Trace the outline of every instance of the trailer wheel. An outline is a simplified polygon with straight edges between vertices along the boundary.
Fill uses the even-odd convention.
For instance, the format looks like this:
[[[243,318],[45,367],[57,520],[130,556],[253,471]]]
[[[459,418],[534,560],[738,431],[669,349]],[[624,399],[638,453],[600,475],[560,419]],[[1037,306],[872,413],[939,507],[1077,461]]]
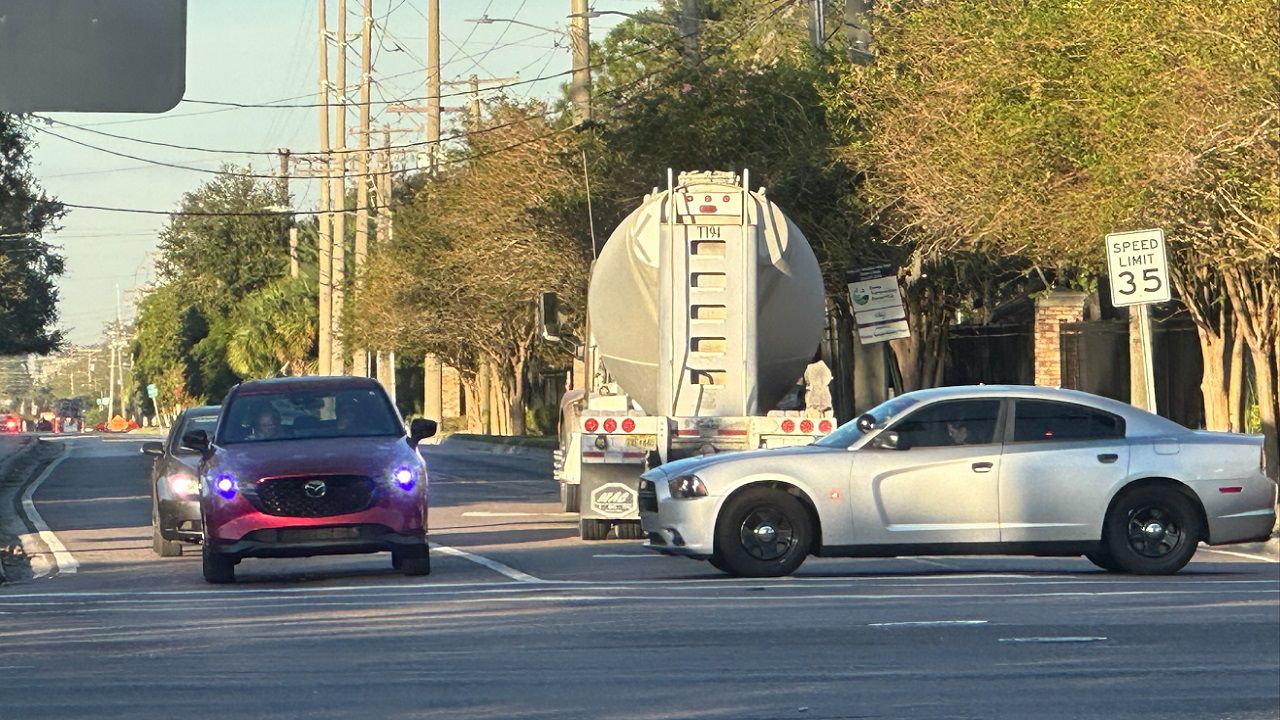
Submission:
[[[580,538],[585,541],[595,541],[604,540],[607,536],[609,530],[610,524],[609,520],[582,519],[580,522]]]
[[[575,513],[580,511],[579,496],[580,484],[561,483],[560,492],[563,512]]]

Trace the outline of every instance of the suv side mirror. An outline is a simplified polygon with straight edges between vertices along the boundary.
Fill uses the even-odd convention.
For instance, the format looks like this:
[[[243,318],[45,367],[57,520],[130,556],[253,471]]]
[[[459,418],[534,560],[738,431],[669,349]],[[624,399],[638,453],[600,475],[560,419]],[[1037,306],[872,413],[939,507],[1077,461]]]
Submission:
[[[871,441],[870,446],[875,449],[896,450],[904,450],[908,448],[900,442],[900,436],[898,432],[894,431],[885,431],[878,435]]]
[[[141,448],[141,453],[146,455],[159,457],[163,455],[164,453],[163,443],[158,441],[144,442]]]
[[[422,440],[432,437],[437,433],[438,425],[436,421],[422,418],[411,420],[410,431],[410,442],[411,446],[415,446]]]
[[[181,447],[203,454],[208,453],[211,448],[211,441],[207,432],[203,430],[194,430],[183,435],[181,442]]]
[[[537,303],[537,322],[540,336],[544,341],[553,342],[559,342],[561,333],[558,304],[558,298],[555,292],[545,292],[540,294]]]

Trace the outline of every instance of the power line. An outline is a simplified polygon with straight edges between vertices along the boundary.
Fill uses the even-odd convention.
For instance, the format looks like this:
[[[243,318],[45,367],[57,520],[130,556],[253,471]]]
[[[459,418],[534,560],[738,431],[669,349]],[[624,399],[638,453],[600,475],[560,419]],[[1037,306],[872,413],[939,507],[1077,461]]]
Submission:
[[[63,201],[61,205],[70,208],[150,215],[179,216],[265,217],[311,216],[325,214],[324,210],[217,212],[153,210],[72,203]],[[571,131],[576,126],[568,126],[542,135],[499,148],[442,160],[442,164],[461,164],[477,159],[504,152]],[[543,113],[530,115],[506,123],[457,134],[441,141],[496,131],[504,128],[557,114],[554,109]],[[734,39],[744,36],[758,25],[772,18],[798,0],[774,0],[771,4],[775,6],[767,15],[748,25]],[[668,66],[653,70],[602,94],[619,94],[674,66]],[[155,161],[157,164],[215,174],[271,179],[278,179],[279,175],[268,175],[227,171],[211,171]],[[86,147],[143,161],[148,159],[118,153],[75,141],[34,125],[35,129]],[[401,202],[346,209],[346,211],[387,209],[403,206]],[[396,174],[417,171],[417,167],[383,170],[384,173]],[[675,43],[671,42],[647,47],[641,52],[649,52]],[[416,147],[431,143],[424,141],[400,147]],[[641,53],[633,52],[621,57],[630,57]],[[696,33],[679,36],[681,40]],[[703,56],[697,64],[706,62]],[[371,176],[382,173],[367,173]]]

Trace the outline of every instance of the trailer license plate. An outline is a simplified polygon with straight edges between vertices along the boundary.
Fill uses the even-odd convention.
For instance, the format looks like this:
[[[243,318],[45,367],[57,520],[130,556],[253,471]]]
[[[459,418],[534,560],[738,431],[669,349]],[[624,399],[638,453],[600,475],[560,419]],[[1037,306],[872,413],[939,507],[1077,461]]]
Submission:
[[[624,446],[627,448],[635,448],[647,450],[657,450],[657,435],[630,435],[625,437],[625,442]]]

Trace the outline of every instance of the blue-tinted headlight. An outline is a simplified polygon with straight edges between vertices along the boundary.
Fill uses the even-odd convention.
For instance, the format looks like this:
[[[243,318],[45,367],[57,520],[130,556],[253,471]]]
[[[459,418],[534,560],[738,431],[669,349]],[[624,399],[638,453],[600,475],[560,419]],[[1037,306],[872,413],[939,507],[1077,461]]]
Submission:
[[[214,483],[214,490],[225,499],[232,499],[236,493],[236,479],[234,475],[228,472],[223,472],[216,477]]]
[[[408,491],[412,490],[416,482],[416,474],[411,467],[402,466],[395,469],[392,473],[392,480],[401,490]]]

